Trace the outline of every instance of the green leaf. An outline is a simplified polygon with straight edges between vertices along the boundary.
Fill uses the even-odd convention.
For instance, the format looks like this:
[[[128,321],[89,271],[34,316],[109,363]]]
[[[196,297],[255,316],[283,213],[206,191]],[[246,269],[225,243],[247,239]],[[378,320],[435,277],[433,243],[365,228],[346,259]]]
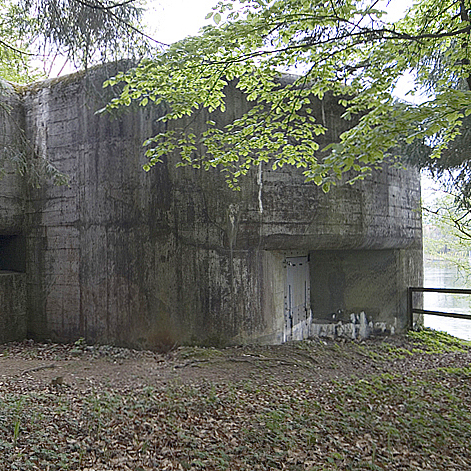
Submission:
[[[331,182],[326,182],[322,185],[322,189],[324,193],[328,193],[330,190]]]
[[[233,182],[261,162],[267,162],[277,169],[285,165],[308,169],[305,177],[327,190],[348,171],[347,181],[352,182],[362,178],[383,163],[386,155],[411,154],[421,166],[446,151],[448,143],[459,138],[460,126],[471,126],[465,116],[471,116],[471,93],[464,85],[468,82],[469,71],[464,60],[467,56],[467,24],[457,12],[458,3],[435,0],[417,0],[404,17],[391,24],[373,0],[348,0],[339,3],[300,0],[280,1],[245,0],[238,4],[222,1],[205,17],[220,26],[206,26],[200,35],[182,40],[128,72],[109,79],[109,83],[125,85],[121,96],[111,101],[107,109],[130,105],[134,101],[146,106],[149,97],[165,105],[161,121],[176,129],[175,135],[153,141],[159,149],[152,152],[158,159],[171,152],[180,152],[181,165],[198,165],[204,168],[220,167]],[[411,78],[410,94],[426,87],[428,95],[423,103],[415,104],[398,100],[393,94],[399,80],[406,74]],[[197,133],[199,119],[206,119],[208,130]],[[226,106],[235,96],[240,97],[240,106]],[[282,70],[299,74],[280,78]],[[407,145],[420,149],[414,154]],[[318,152],[319,140],[325,148]]]

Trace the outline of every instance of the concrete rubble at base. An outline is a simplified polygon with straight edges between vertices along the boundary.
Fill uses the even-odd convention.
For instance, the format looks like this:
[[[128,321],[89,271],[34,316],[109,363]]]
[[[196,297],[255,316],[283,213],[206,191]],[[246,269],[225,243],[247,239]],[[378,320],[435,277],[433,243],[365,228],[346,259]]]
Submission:
[[[353,313],[350,314],[351,322],[342,322],[342,321],[327,323],[312,323],[310,328],[309,335],[313,337],[315,336],[320,337],[339,338],[337,337],[348,338],[353,340],[369,338],[372,335],[382,335],[387,334],[394,335],[396,330],[394,325],[389,325],[385,322],[378,322],[368,321],[366,314],[362,311],[359,315]]]

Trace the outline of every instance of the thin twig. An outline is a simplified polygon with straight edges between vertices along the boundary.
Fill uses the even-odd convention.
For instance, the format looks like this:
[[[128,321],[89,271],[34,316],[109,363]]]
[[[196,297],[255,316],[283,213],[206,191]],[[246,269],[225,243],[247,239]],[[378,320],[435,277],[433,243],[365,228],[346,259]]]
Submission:
[[[51,364],[47,365],[43,365],[25,370],[20,373],[20,376],[22,376],[29,373],[46,369],[51,369],[56,368],[56,365],[54,364]]]

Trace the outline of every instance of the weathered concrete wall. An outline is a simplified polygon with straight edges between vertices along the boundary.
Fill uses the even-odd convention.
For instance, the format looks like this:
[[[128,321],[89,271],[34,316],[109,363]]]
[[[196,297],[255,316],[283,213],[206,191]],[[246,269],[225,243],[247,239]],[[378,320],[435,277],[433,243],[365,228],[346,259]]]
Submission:
[[[158,107],[152,107],[117,116],[94,114],[107,100],[100,83],[110,71],[96,71],[86,78],[79,76],[46,82],[25,90],[22,96],[26,131],[37,157],[45,156],[71,178],[69,187],[46,186],[28,191],[25,215],[28,329],[30,335],[68,341],[84,336],[87,340],[153,348],[178,342],[218,344],[252,342],[275,343],[284,340],[285,310],[286,256],[311,254],[311,274],[319,270],[328,276],[327,251],[348,251],[340,268],[349,273],[349,283],[342,288],[345,309],[363,307],[379,318],[402,317],[400,298],[411,276],[417,285],[419,272],[407,273],[402,269],[419,261],[421,233],[418,174],[412,171],[383,170],[356,186],[336,188],[327,196],[313,184],[305,184],[299,171],[288,168],[273,172],[266,166],[248,176],[240,193],[228,189],[219,173],[175,168],[176,155],[147,173],[143,172],[142,142],[157,130]],[[390,287],[385,304],[367,304],[381,294],[373,285],[370,292],[354,299],[358,280],[350,272],[371,277],[376,263],[367,261],[372,256],[378,266],[389,265],[388,274],[396,280]],[[325,100],[318,114],[337,132],[345,128],[338,105]],[[214,117],[224,123],[230,114],[240,115],[248,105],[236,89],[228,89],[228,112]],[[318,285],[311,299],[314,314],[320,296],[330,288]],[[336,303],[322,307],[321,316],[328,316]],[[196,132],[204,130],[205,116],[195,123]],[[351,253],[364,254],[356,259]],[[325,136],[326,143],[335,136]],[[398,329],[405,323],[399,319]]]
[[[23,124],[22,110],[19,97],[11,86],[2,82],[0,86],[0,168],[4,168],[4,174],[0,174],[0,342],[12,341],[24,338],[26,334],[26,275],[20,272],[25,272],[24,209],[25,205],[24,182],[16,170],[14,162],[21,162],[25,155],[23,148],[24,138],[22,134]]]
[[[407,286],[412,286],[422,278],[422,270],[421,247],[415,249],[399,250],[386,249],[382,250],[331,250],[311,252],[310,257],[311,281],[311,295],[314,323],[312,332],[317,334],[336,335],[349,330],[345,325],[356,324],[358,328],[366,329],[360,336],[375,334],[387,334],[404,331],[408,327],[407,306]],[[360,319],[360,313],[364,313],[364,319]]]
[[[176,341],[218,343],[253,337],[256,332],[268,338],[278,335],[271,312],[273,301],[265,298],[270,291],[270,277],[263,274],[274,257],[254,248],[241,251],[232,246],[233,226],[226,201],[239,205],[240,196],[219,185],[226,196],[222,198],[213,176],[191,171],[176,172],[171,163],[147,174],[142,171],[142,141],[152,133],[158,110],[147,110],[138,114],[127,114],[117,119],[95,115],[94,111],[104,103],[93,93],[100,82],[66,81],[46,84],[25,94],[27,128],[40,156],[45,154],[64,172],[71,176],[70,188],[46,187],[31,194],[28,213],[29,255],[28,265],[30,333],[64,340],[84,336],[93,341],[149,346],[172,343]]]
[[[25,339],[27,328],[26,303],[26,275],[22,273],[4,271],[0,271],[0,343]]]
[[[0,167],[4,173],[0,173],[0,236],[21,234],[24,229],[24,204],[25,200],[24,187],[24,182],[16,170],[14,161],[21,161],[23,157],[24,147],[22,139],[24,124],[20,98],[11,85],[0,81]]]
[[[283,169],[279,171],[265,171],[263,175],[263,206],[266,216],[261,224],[263,247],[270,250],[289,249],[307,250],[350,249],[399,249],[421,245],[420,192],[419,176],[417,172],[389,168],[382,171],[374,171],[373,176],[353,186],[348,185],[334,188],[326,195],[313,185],[304,183],[301,175],[291,169]]]

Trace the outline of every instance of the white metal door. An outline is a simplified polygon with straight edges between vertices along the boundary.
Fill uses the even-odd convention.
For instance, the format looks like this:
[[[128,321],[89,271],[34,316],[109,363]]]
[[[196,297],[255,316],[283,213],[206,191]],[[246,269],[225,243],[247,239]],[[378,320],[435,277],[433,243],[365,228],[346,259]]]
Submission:
[[[309,260],[306,255],[301,257],[294,257],[286,258],[286,277],[285,300],[285,341],[290,340],[300,340],[309,336],[309,331],[311,322],[310,293]]]

